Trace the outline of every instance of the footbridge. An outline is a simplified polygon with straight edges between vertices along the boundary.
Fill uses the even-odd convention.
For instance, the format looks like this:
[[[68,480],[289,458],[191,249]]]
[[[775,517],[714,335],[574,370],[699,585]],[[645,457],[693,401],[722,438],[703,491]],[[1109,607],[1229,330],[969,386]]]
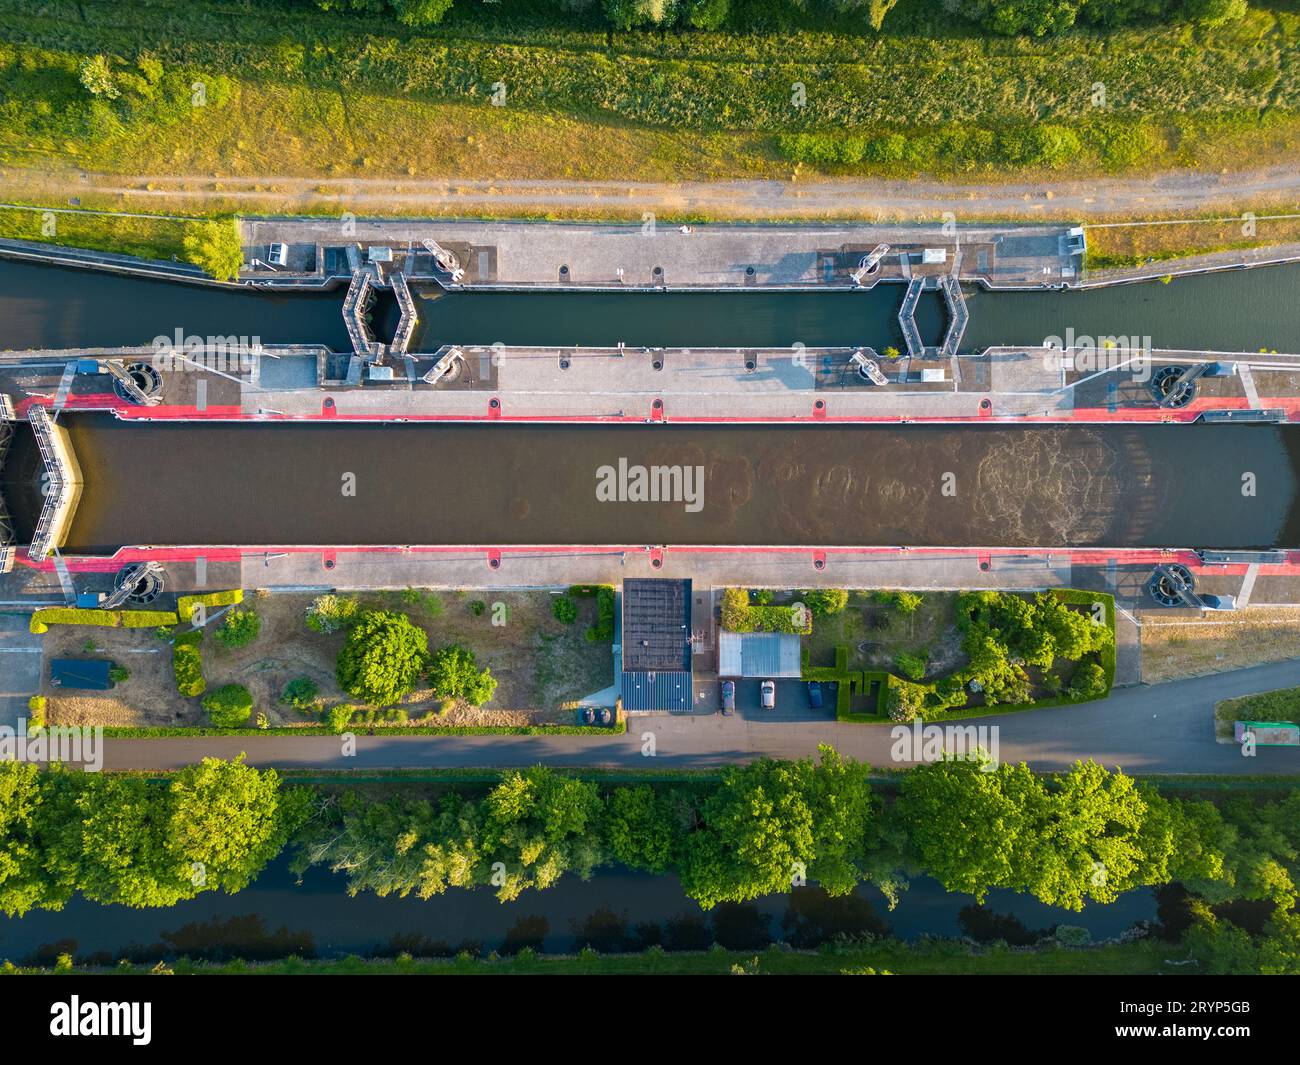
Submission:
[[[969,322],[969,313],[959,282],[954,275],[939,276],[914,276],[909,279],[898,317],[909,357],[949,359],[956,356]],[[939,291],[944,299],[947,315],[947,325],[942,343],[937,347],[924,345],[914,316],[922,294],[928,291]]]

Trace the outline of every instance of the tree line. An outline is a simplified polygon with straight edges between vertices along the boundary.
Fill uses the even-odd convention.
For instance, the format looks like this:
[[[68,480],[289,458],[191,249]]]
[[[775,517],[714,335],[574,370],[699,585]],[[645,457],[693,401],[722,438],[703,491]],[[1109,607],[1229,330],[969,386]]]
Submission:
[[[1079,25],[1111,29],[1134,24],[1153,24],[1172,21],[1214,26],[1238,19],[1247,13],[1247,0],[934,0],[935,14],[942,22],[954,15],[994,34],[1044,36],[1059,34]],[[735,12],[732,0],[554,0],[556,14],[598,13],[611,28],[624,31],[640,28],[717,30],[731,23]],[[453,0],[305,0],[322,9],[391,17],[398,23],[415,29],[439,24],[453,7]],[[846,18],[878,31],[898,0],[773,0],[765,6],[792,17],[809,15]]]
[[[0,762],[0,910],[13,916],[35,908],[59,909],[76,891],[97,902],[139,907],[169,905],[209,890],[240,891],[291,841],[295,869],[321,865],[347,877],[348,891],[429,898],[452,889],[490,888],[504,902],[609,864],[679,877],[687,894],[707,909],[817,883],[829,896],[844,896],[868,880],[893,903],[913,876],[926,875],[981,900],[993,889],[1012,890],[1075,911],[1143,886],[1180,882],[1196,895],[1196,940],[1226,969],[1259,964],[1263,943],[1217,915],[1219,904],[1241,899],[1269,903],[1269,967],[1300,964],[1296,877],[1300,859],[1300,790],[1265,799],[1239,793],[1216,801],[1172,796],[1091,762],[1080,762],[1067,772],[1040,777],[1024,766],[947,759],[910,770],[894,789],[872,784],[868,767],[823,747],[817,760],[762,760],[725,770],[716,779],[603,785],[542,767],[507,773],[491,788],[440,788],[431,798],[415,786],[381,800],[350,790],[286,786],[276,773],[210,759],[163,780],[120,774],[87,774]]]

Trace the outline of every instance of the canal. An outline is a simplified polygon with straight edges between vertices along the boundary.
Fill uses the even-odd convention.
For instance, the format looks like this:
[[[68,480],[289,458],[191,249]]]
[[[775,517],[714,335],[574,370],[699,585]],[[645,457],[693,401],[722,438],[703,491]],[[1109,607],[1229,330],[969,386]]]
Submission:
[[[627,425],[131,423],[105,414],[63,414],[86,481],[65,550],[100,554],[122,545],[635,545],[1109,547],[1267,548],[1300,546],[1297,488],[1300,427],[1228,425],[1056,426],[719,426]],[[40,463],[32,434],[17,433],[4,472],[4,490],[21,543],[29,537],[40,509]],[[637,468],[661,472],[672,499],[640,500]]]
[[[836,936],[889,935],[909,941],[923,936],[1047,935],[1059,924],[1088,928],[1094,940],[1111,939],[1158,915],[1152,889],[1131,890],[1109,905],[1091,905],[1078,913],[1047,906],[1029,896],[994,889],[979,909],[971,896],[948,892],[928,877],[913,880],[892,912],[876,887],[863,883],[851,897],[829,898],[815,886],[705,912],[685,895],[677,879],[612,868],[599,869],[588,882],[566,876],[545,892],[529,891],[510,904],[499,903],[490,889],[452,890],[428,900],[346,893],[346,878],[317,866],[307,870],[300,882],[283,856],[270,864],[253,884],[235,896],[211,891],[169,908],[134,909],[73,898],[60,912],[34,910],[21,918],[0,918],[0,959],[51,964],[59,952],[108,965],[125,956],[151,961],[165,956],[271,958],[288,956],[384,955],[406,950],[414,955],[518,949],[523,944],[550,951],[568,951],[589,943],[603,952],[637,949],[657,940],[674,949],[706,949],[715,941],[734,949],[761,949],[774,939],[809,948]],[[992,928],[991,916],[1012,919]]]
[[[685,292],[479,292],[444,294],[424,288],[414,348],[430,352],[445,343],[486,344],[684,347],[902,346],[896,317],[904,288],[883,283],[871,291],[693,293]],[[341,314],[343,290],[274,294],[245,288],[200,286],[0,260],[0,350],[146,345],[181,328],[185,334],[260,337],[263,343],[321,343],[339,351],[350,350]],[[970,322],[963,348],[974,351],[990,345],[1038,345],[1051,335],[1149,337],[1153,348],[1300,354],[1300,268],[1298,264],[1078,291],[985,292],[967,288]],[[936,297],[923,302],[918,318],[925,340],[936,341],[944,328],[942,307]],[[394,314],[380,309],[378,329],[392,328]]]

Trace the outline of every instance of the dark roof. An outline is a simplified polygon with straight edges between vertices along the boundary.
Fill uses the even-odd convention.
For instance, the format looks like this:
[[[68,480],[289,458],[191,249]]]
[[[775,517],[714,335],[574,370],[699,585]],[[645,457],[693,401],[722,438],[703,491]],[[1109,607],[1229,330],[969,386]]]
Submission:
[[[691,671],[690,624],[691,582],[666,579],[634,579],[623,581],[622,602],[622,644],[623,668],[628,671]]]
[[[684,671],[625,672],[621,675],[621,693],[624,711],[675,711],[682,712],[691,710],[693,690],[692,674]]]
[[[109,690],[111,686],[110,674],[111,662],[105,659],[52,659],[50,665],[52,685],[56,687],[101,691]]]

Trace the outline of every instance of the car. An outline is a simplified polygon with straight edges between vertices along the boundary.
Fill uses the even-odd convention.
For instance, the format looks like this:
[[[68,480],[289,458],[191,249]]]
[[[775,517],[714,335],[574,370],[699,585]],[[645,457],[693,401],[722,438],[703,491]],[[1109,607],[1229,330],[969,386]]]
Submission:
[[[775,683],[771,680],[764,680],[761,685],[761,704],[764,709],[772,710],[775,709]]]
[[[816,681],[808,681],[807,686],[808,698],[810,707],[814,709],[820,709],[823,705],[822,693],[820,683]]]
[[[730,715],[734,712],[736,704],[735,700],[736,690],[734,681],[730,680],[721,681],[720,688],[720,706],[722,715]]]
[[[583,725],[592,725],[595,721],[595,714],[593,708],[589,707],[584,707],[579,709],[578,714],[579,723]]]
[[[610,709],[606,707],[602,707],[597,712],[597,719],[599,724],[603,726],[607,726],[611,724],[612,717]]]

